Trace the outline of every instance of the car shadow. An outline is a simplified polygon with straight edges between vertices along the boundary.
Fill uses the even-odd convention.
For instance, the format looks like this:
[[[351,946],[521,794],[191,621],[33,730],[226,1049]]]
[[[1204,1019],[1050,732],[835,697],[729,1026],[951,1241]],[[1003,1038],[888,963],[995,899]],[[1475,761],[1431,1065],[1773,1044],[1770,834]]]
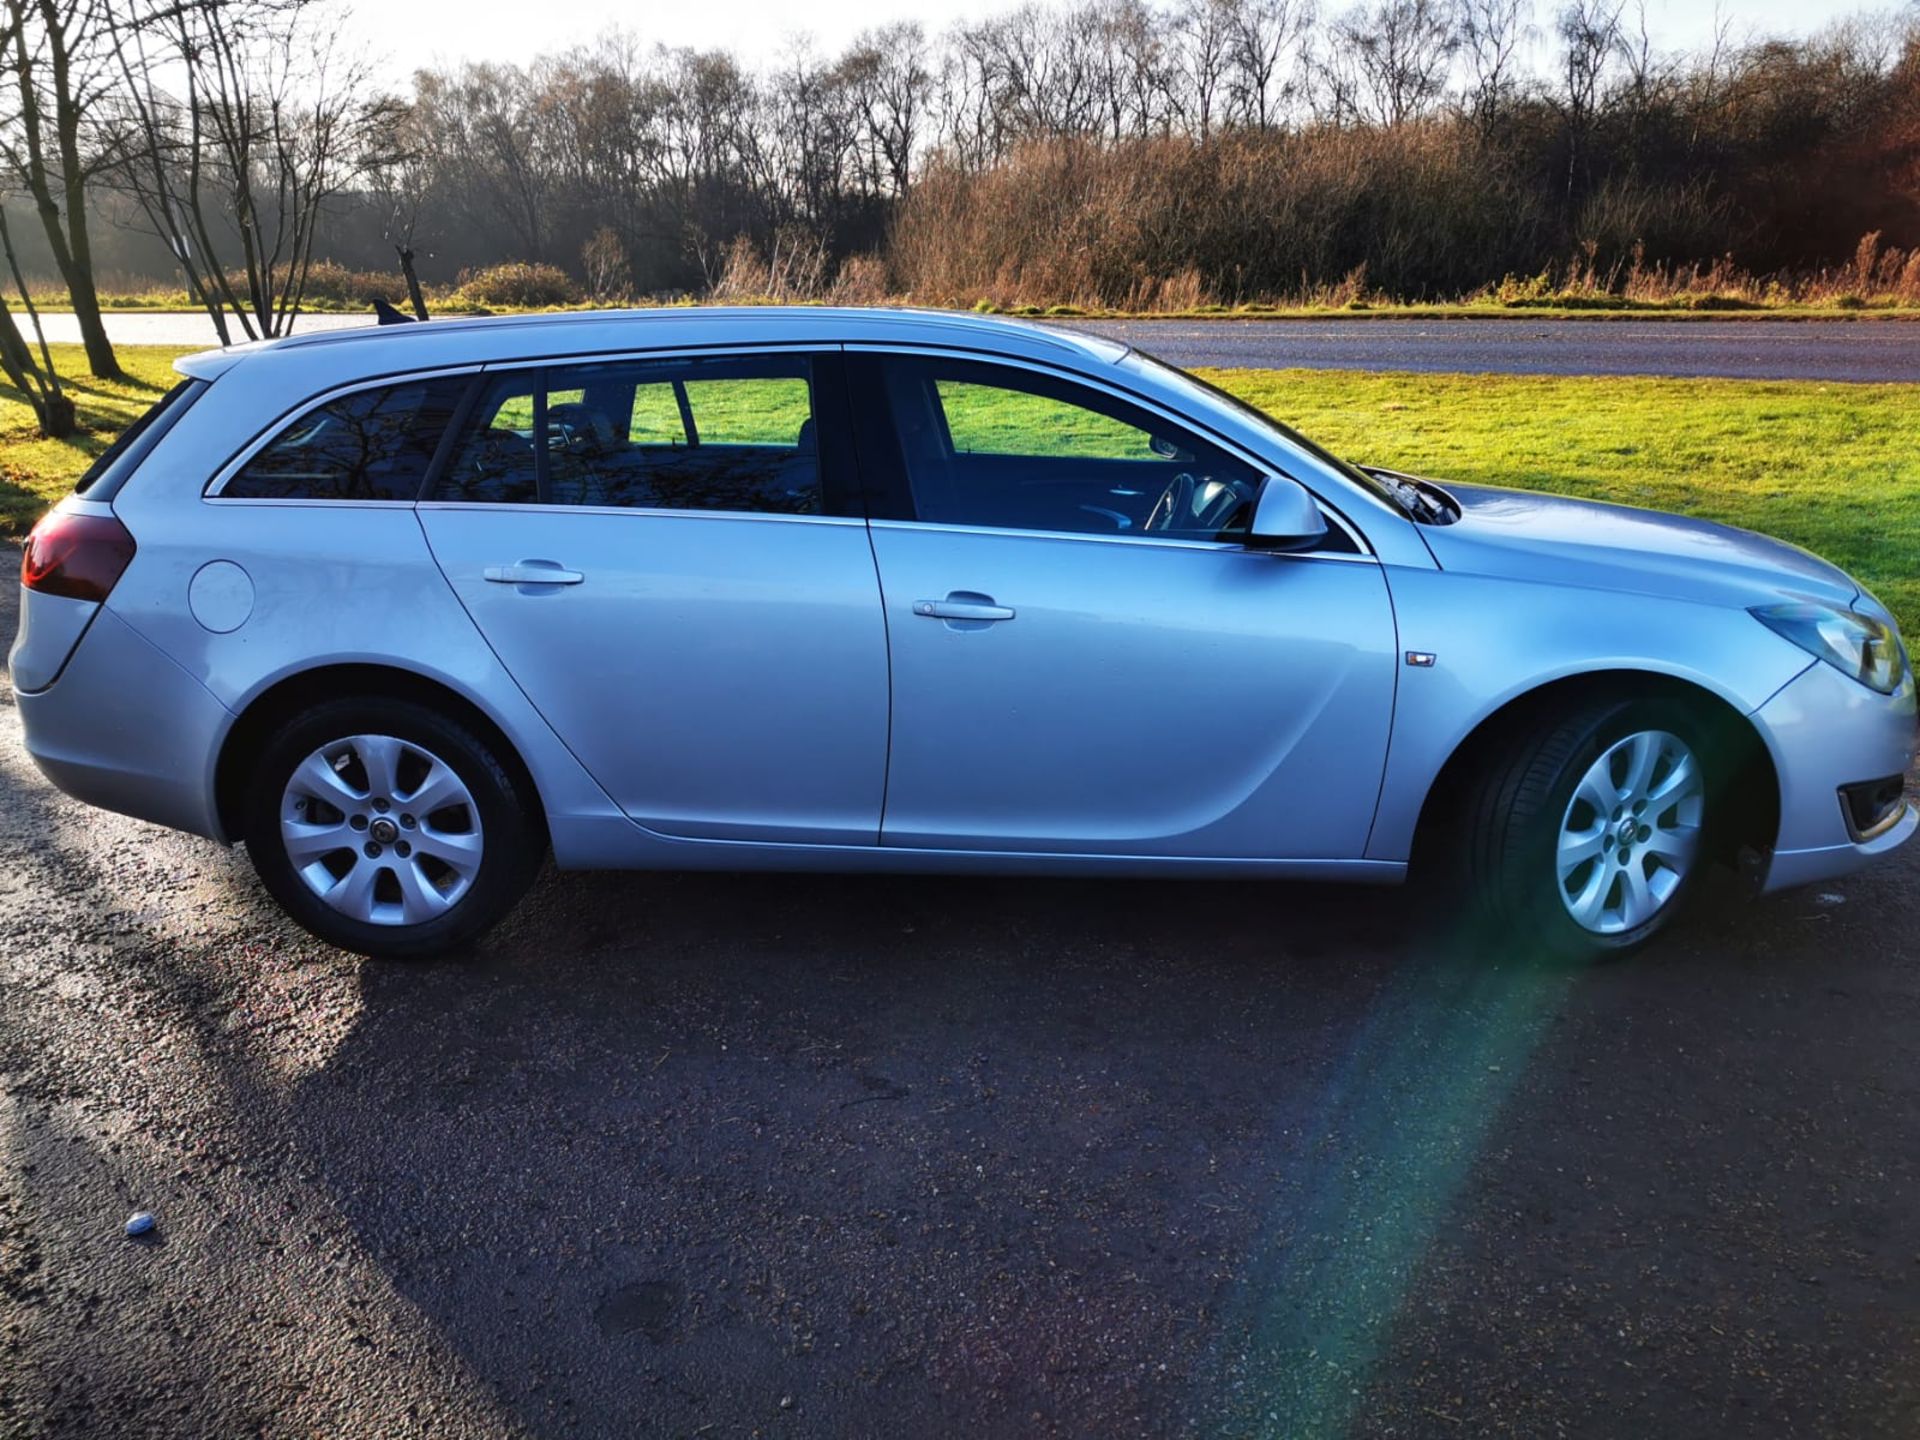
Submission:
[[[464,961],[364,967],[360,1021],[289,1106],[288,1124],[378,1265],[531,1429],[555,1433],[748,1431],[782,1422],[837,1435],[1056,1429],[1090,1434],[1243,1422],[1284,1409],[1296,1429],[1334,1425],[1394,1312],[1397,1292],[1570,975],[1436,943],[1418,903],[1399,892],[1273,884],[781,876],[550,874],[511,921]]]

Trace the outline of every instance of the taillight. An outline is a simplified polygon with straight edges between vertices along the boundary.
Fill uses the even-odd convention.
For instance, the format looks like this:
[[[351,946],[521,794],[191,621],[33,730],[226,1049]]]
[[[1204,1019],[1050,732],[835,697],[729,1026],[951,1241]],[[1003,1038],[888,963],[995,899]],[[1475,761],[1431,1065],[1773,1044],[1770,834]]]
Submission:
[[[42,518],[29,535],[22,559],[22,585],[30,591],[96,602],[105,600],[135,554],[135,540],[122,523],[112,515],[55,511]]]

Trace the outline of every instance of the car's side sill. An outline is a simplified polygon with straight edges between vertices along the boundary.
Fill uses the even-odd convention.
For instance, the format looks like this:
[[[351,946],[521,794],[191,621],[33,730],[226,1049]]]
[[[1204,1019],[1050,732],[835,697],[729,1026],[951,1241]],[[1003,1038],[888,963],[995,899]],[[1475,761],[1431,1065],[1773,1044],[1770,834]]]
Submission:
[[[1406,879],[1405,862],[1357,859],[1259,859],[965,850],[847,845],[787,845],[753,841],[665,837],[620,817],[587,815],[548,817],[556,864],[567,869],[613,868],[683,870],[987,874],[1094,875],[1217,878],[1228,877],[1396,884]]]

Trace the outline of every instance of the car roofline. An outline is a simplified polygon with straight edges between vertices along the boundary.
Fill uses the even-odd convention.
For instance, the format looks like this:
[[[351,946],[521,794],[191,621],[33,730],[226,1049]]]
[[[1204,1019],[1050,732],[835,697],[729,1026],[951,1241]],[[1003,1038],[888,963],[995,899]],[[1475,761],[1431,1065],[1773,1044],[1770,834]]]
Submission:
[[[703,324],[805,330],[822,343],[851,343],[886,339],[908,344],[909,340],[1011,338],[1080,360],[1117,364],[1132,348],[1110,338],[1015,318],[946,310],[882,307],[766,306],[676,306],[641,309],[565,311],[511,316],[466,317],[411,324],[358,327],[301,334],[199,352],[177,359],[174,368],[188,377],[211,381],[242,361],[256,357],[367,347],[385,364],[393,358],[387,347],[413,339],[526,334],[528,358],[543,353],[537,335],[568,331],[592,332],[601,328]],[[634,337],[644,349],[644,335]]]

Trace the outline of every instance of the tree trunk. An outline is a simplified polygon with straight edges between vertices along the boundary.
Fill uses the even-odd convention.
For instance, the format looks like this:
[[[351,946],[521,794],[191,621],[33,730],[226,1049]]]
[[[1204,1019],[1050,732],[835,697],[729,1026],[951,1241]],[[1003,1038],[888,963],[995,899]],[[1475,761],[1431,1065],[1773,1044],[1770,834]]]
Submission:
[[[418,321],[427,321],[429,316],[423,293],[414,265],[414,254],[410,247],[397,245],[396,249],[407,288],[410,302]]]
[[[99,379],[121,379],[125,377],[106,330],[89,262],[85,267],[75,264],[73,276],[68,277],[69,295],[81,334],[91,373]]]
[[[23,395],[34,415],[39,435],[52,439],[67,439],[76,429],[76,411],[71,397],[49,385],[47,377],[41,374],[8,306],[0,298],[0,373]]]
[[[22,377],[34,368],[35,363],[28,347],[4,301],[0,299],[0,367],[17,389],[27,392],[31,401],[30,387],[15,377]]]

